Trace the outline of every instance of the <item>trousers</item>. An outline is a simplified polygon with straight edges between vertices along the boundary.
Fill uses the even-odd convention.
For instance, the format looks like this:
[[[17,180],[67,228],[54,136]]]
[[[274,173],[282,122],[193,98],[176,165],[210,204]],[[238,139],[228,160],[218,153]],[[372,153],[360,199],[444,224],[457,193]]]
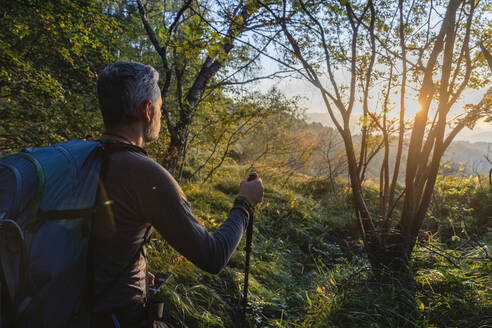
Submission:
[[[144,302],[136,301],[126,306],[106,311],[93,313],[91,317],[91,328],[173,328],[173,327],[161,321],[153,320],[146,307]]]

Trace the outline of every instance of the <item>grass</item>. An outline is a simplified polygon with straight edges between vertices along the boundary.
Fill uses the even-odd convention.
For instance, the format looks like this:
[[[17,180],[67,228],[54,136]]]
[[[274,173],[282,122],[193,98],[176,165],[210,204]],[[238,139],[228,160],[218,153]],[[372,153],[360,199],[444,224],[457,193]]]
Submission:
[[[492,260],[485,258],[484,246],[491,247],[492,233],[478,235],[455,229],[456,234],[450,234],[449,222],[442,218],[440,232],[424,232],[415,250],[412,262],[413,276],[412,283],[395,280],[391,283],[377,281],[372,274],[357,233],[356,223],[341,182],[341,192],[335,195],[323,181],[310,180],[303,176],[293,176],[285,186],[278,183],[283,180],[272,174],[265,175],[265,197],[255,216],[253,252],[251,262],[249,298],[250,304],[247,323],[242,323],[242,285],[244,277],[244,238],[225,269],[219,275],[210,275],[198,269],[171,248],[157,236],[152,240],[148,254],[151,271],[172,272],[172,277],[159,297],[165,301],[166,321],[177,327],[441,327],[492,327]],[[229,167],[207,184],[187,183],[183,188],[193,207],[193,211],[203,225],[213,231],[225,219],[237,190],[239,177],[244,175],[240,168]]]

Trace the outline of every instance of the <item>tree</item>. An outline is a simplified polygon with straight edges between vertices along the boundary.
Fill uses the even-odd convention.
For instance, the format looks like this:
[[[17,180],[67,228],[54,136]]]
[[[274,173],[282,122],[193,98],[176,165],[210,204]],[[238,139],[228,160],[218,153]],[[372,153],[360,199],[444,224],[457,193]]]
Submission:
[[[271,168],[275,169],[275,174],[282,173],[282,184],[286,184],[295,173],[311,173],[310,170],[316,150],[320,147],[318,136],[316,132],[309,128],[308,124],[299,118],[297,110],[279,112],[268,119],[262,121],[255,128],[252,134],[244,140],[242,161],[256,168]]]
[[[317,166],[318,172],[317,176],[322,175],[326,176],[330,184],[332,193],[336,194],[335,179],[347,171],[347,160],[344,149],[342,140],[334,129],[329,128],[327,131],[320,136],[320,144],[319,151],[321,154],[321,163],[314,163]]]
[[[148,38],[161,61],[162,85],[161,90],[163,101],[167,106],[163,112],[169,138],[164,164],[172,173],[179,177],[184,160],[189,141],[190,129],[197,114],[200,110],[200,101],[207,95],[210,88],[227,85],[231,78],[242,72],[247,72],[257,55],[252,55],[247,48],[237,46],[239,37],[248,30],[252,28],[253,22],[258,20],[261,15],[258,11],[255,1],[224,1],[212,2],[188,0],[161,4],[151,1],[144,2],[137,0],[138,10]],[[220,70],[224,71],[222,78],[218,79]],[[158,20],[148,18],[157,14]]]
[[[86,1],[78,3],[69,1],[49,1],[26,0],[21,2],[9,1],[2,4],[0,11],[1,20],[0,25],[0,108],[0,151],[9,152],[27,146],[42,145],[75,137],[82,137],[99,132],[103,122],[99,118],[94,89],[98,72],[112,58],[110,50],[113,40],[120,27],[116,21],[104,11],[103,5],[98,1]]]
[[[281,30],[287,47],[280,39],[277,43],[283,54],[275,59],[281,64],[297,70],[298,74],[318,88],[328,112],[343,140],[346,153],[354,206],[367,253],[374,270],[379,273],[384,269],[399,271],[406,267],[428,208],[442,155],[458,132],[465,126],[469,126],[485,115],[489,107],[487,94],[479,105],[467,106],[467,111],[452,120],[452,109],[466,88],[487,86],[489,71],[483,66],[482,53],[476,48],[479,43],[490,38],[490,31],[485,27],[487,21],[483,14],[486,9],[483,3],[474,1],[451,0],[444,5],[423,1],[390,3],[372,1],[289,1],[261,3],[280,24],[270,31],[272,35]],[[381,141],[384,157],[380,172],[380,204],[377,211],[370,211],[365,201],[363,184],[366,164],[373,154],[369,146],[376,136]],[[362,112],[362,128],[360,149],[356,150],[350,126],[355,106],[360,107]],[[404,186],[398,191],[398,175],[402,166],[403,145],[410,127]],[[409,128],[405,123],[405,115],[408,111],[408,98],[416,95],[420,106]],[[388,115],[393,106],[390,96],[397,88],[399,93],[399,116],[393,119]],[[390,139],[396,134],[398,141],[394,168],[389,167]],[[370,96],[376,92],[380,99]]]
[[[252,144],[262,149],[264,145],[260,142],[261,138],[258,134],[260,127],[264,126],[265,122],[276,121],[281,115],[294,115],[299,111],[296,100],[289,100],[276,89],[274,88],[265,93],[255,92],[246,93],[243,97],[232,99],[223,95],[219,97],[208,98],[203,105],[207,104],[207,108],[197,113],[196,120],[191,130],[190,148],[187,162],[195,167],[191,177],[198,177],[202,171],[207,173],[203,176],[202,183],[207,181],[227,160],[234,159],[240,161],[244,155],[241,149],[248,148]]]
[[[492,165],[492,155],[491,144],[488,144],[488,150],[486,155],[484,155],[484,157],[488,163]],[[489,185],[492,189],[492,167],[489,171]]]

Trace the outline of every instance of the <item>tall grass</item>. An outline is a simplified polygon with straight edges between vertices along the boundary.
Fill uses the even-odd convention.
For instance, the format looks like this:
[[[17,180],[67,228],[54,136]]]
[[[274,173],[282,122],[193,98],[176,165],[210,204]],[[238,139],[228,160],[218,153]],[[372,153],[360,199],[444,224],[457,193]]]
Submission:
[[[336,191],[331,190],[326,181],[314,180],[302,175],[294,175],[287,184],[278,184],[284,180],[270,172],[264,179],[265,197],[256,214],[251,264],[249,297],[250,305],[246,323],[242,322],[241,302],[244,265],[244,239],[222,273],[212,276],[198,269],[172,249],[156,235],[152,242],[148,253],[151,270],[170,272],[173,276],[159,297],[165,301],[166,321],[177,327],[483,327],[492,326],[492,265],[487,248],[491,247],[492,237],[490,221],[481,227],[481,233],[471,226],[480,220],[465,221],[465,229],[455,229],[456,238],[452,238],[449,220],[441,214],[429,213],[440,224],[440,229],[427,229],[419,239],[411,265],[413,272],[411,282],[395,280],[391,283],[379,281],[373,276],[358,235],[356,222],[350,206],[350,195],[343,180],[338,182]],[[228,167],[206,185],[191,182],[183,187],[200,222],[213,231],[224,220],[236,194],[240,177],[245,175],[245,168]],[[468,198],[461,195],[465,208],[472,208],[476,197],[490,197],[482,189],[473,187]],[[443,193],[451,189],[443,187],[438,197],[446,197],[445,206],[453,206],[461,197],[451,200]],[[473,217],[481,209],[465,212]]]

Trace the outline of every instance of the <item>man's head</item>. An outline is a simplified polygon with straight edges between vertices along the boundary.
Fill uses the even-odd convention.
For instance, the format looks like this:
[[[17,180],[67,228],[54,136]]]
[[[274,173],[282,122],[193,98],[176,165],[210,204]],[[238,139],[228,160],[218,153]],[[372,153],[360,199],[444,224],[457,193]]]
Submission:
[[[99,76],[97,83],[97,92],[101,111],[106,129],[120,128],[140,122],[143,124],[144,134],[144,138],[146,142],[156,140],[159,134],[161,113],[160,110],[162,103],[160,90],[157,82],[159,77],[158,73],[153,67],[133,62],[116,62],[107,66]]]

